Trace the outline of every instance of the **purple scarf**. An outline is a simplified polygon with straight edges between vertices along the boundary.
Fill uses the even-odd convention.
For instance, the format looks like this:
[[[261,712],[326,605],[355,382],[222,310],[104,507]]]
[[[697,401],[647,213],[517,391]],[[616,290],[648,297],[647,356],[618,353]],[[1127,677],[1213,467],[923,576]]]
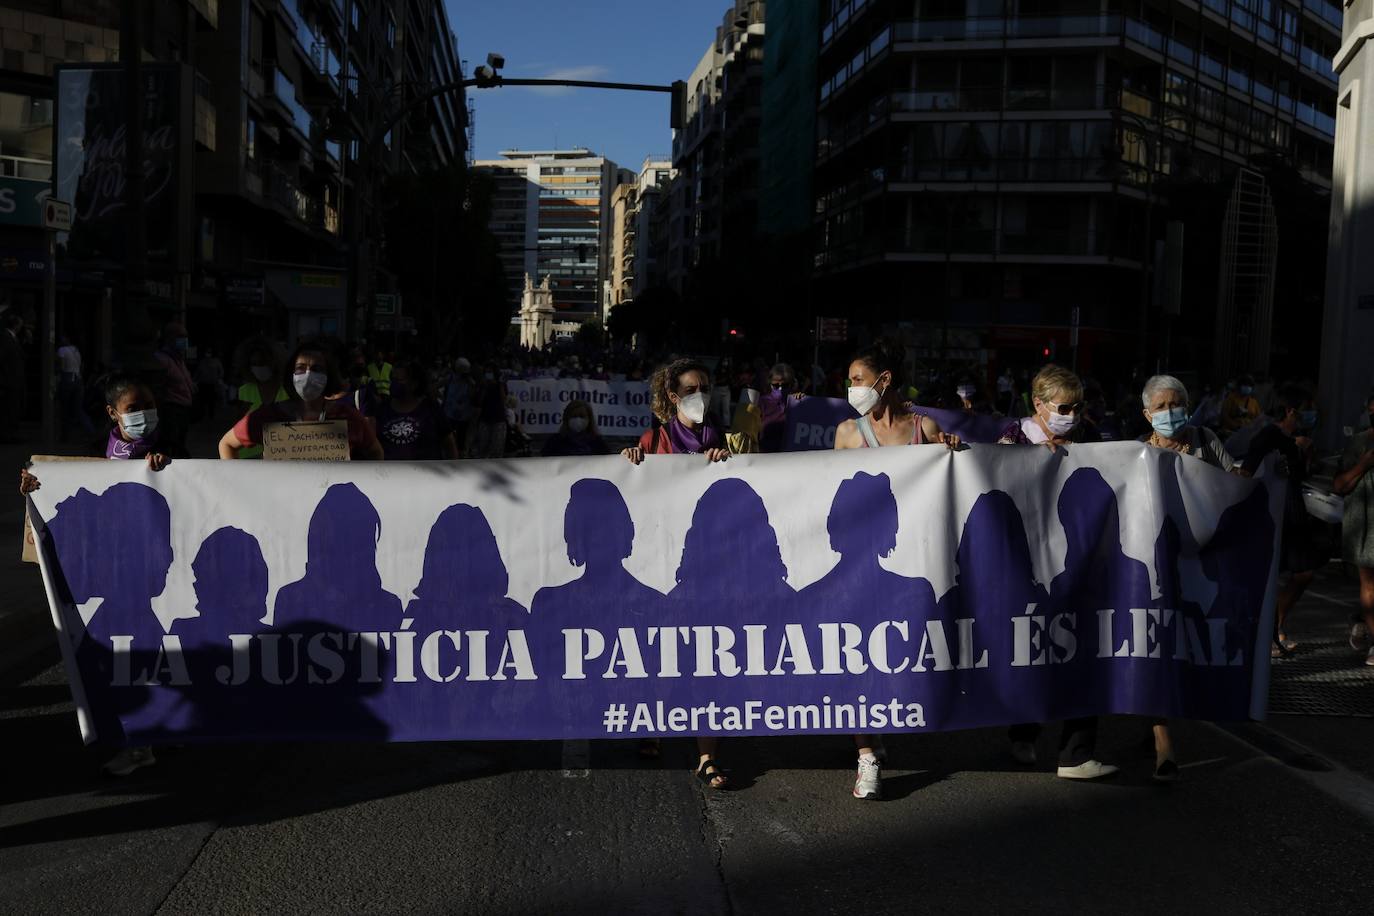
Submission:
[[[112,429],[107,442],[106,459],[127,460],[142,458],[154,448],[156,436],[151,436],[131,442],[126,441],[120,437],[118,431]]]
[[[675,416],[666,426],[674,454],[675,453],[701,454],[711,449],[723,447],[723,439],[718,429],[708,421],[698,425],[696,429],[692,430],[683,425]]]

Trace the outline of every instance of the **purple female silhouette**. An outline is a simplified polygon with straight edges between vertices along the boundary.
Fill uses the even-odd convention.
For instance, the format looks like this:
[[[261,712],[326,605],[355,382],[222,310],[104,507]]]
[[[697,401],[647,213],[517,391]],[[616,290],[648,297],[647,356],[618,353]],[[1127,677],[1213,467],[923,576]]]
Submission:
[[[105,686],[114,683],[113,637],[131,636],[130,670],[144,670],[154,662],[165,631],[151,606],[152,599],[163,593],[172,559],[170,510],[164,497],[154,489],[138,483],[117,483],[98,496],[84,489],[58,503],[47,528],[60,568],[59,588],[74,606],[98,598],[102,600],[76,647],[76,664],[83,681],[93,688],[86,692],[99,738],[118,742],[126,731],[131,734],[141,727],[130,719],[149,703],[148,688]],[[79,615],[68,613],[66,622],[74,634],[81,632]]]
[[[422,578],[405,612],[420,626],[502,630],[522,626],[527,622],[527,613],[521,605],[506,596],[508,576],[495,536],[483,512],[470,505],[460,504],[445,508],[431,528],[425,554]]]
[[[278,630],[294,630],[306,619],[325,619],[333,626],[352,631],[370,631],[395,625],[401,616],[401,599],[382,588],[376,561],[376,551],[381,525],[376,509],[355,484],[347,483],[330,486],[318,504],[309,523],[307,564],[304,578],[281,588],[276,599],[272,626]]]
[[[993,664],[1006,664],[1013,652],[1011,618],[1024,614],[1028,605],[1044,606],[1049,594],[1035,579],[1026,530],[1020,512],[1009,495],[996,489],[980,496],[968,514],[956,553],[958,571],[954,585],[940,598],[938,616],[950,626],[959,618],[973,618],[978,654],[985,649]],[[1013,709],[1025,707],[1019,684],[1013,685],[998,679],[1004,690],[1000,693],[984,689],[950,689],[946,695],[952,715],[959,720],[995,722],[1015,718]],[[977,670],[957,671],[953,683],[958,686],[978,678]]]

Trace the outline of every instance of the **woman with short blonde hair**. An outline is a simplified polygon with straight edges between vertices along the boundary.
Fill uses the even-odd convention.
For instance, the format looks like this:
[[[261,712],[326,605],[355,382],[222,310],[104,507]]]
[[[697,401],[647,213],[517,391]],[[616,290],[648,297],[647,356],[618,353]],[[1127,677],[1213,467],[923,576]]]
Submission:
[[[1030,388],[1033,410],[1032,415],[1009,423],[1003,430],[999,440],[999,444],[1044,445],[1051,449],[1072,443],[1100,442],[1101,437],[1093,423],[1084,417],[1084,386],[1076,374],[1061,366],[1050,364],[1041,369],[1034,378]]]

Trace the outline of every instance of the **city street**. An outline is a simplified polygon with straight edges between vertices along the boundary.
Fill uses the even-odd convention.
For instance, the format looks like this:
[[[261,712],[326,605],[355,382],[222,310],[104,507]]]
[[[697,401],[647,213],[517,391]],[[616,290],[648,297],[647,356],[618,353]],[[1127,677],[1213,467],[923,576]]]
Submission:
[[[82,747],[68,690],[50,636],[36,627],[18,656],[12,640],[0,682],[0,730],[9,760],[0,813],[0,911],[17,913],[536,912],[797,913],[1102,910],[1127,913],[1225,911],[1353,913],[1367,908],[1368,886],[1361,876],[1374,828],[1374,672],[1340,647],[1354,587],[1332,565],[1296,610],[1291,635],[1304,645],[1275,669],[1275,714],[1265,725],[1176,724],[1183,779],[1168,789],[1152,785],[1142,720],[1112,719],[1104,729],[1099,752],[1124,770],[1099,784],[1075,784],[1050,775],[1052,729],[1040,742],[1041,767],[1028,772],[1011,761],[1000,730],[890,738],[883,802],[863,803],[850,798],[852,750],[847,739],[832,737],[726,740],[719,755],[735,776],[736,791],[709,792],[692,778],[689,741],[667,742],[662,762],[640,762],[633,741],[496,743],[211,745],[158,748],[158,764],[120,780],[99,774],[105,752]],[[37,570],[6,557],[2,567],[10,634],[17,615],[45,620]],[[12,502],[0,523],[18,525]]]

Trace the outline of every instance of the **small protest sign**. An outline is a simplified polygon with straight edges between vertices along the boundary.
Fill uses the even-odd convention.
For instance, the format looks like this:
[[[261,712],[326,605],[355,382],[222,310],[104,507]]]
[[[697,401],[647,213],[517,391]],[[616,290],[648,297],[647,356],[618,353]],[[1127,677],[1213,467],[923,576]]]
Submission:
[[[263,460],[282,460],[349,461],[350,455],[347,421],[343,420],[324,420],[318,421],[270,423],[264,427],[263,440]]]

